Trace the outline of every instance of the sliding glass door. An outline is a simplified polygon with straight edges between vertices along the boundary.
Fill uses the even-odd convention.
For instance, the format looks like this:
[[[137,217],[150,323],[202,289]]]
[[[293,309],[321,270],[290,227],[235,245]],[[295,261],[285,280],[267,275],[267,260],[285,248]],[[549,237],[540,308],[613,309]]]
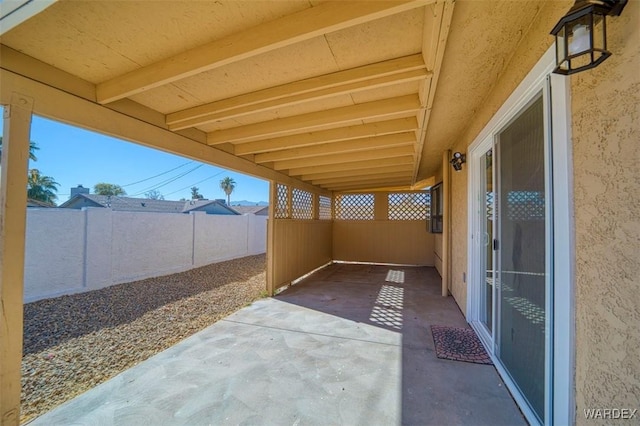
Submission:
[[[574,421],[575,401],[573,397],[575,368],[572,357],[575,350],[573,293],[575,289],[573,248],[574,240],[571,182],[572,171],[570,125],[570,80],[551,72],[555,66],[555,49],[549,49],[482,129],[467,151],[469,193],[468,282],[467,319],[491,355],[497,370],[530,424],[570,424]]]
[[[549,194],[550,189],[548,137],[548,107],[545,102],[545,93],[542,89],[492,133],[471,156],[474,166],[476,227],[474,233],[475,242],[474,254],[477,258],[474,275],[477,331],[497,361],[497,366],[512,390],[529,410],[529,418],[535,418],[542,424],[549,409],[550,357],[550,337],[548,333],[550,322],[551,290],[550,263],[551,231]]]
[[[511,377],[537,416],[544,421],[545,401],[545,357],[547,353],[545,331],[547,319],[547,226],[546,216],[547,204],[545,185],[545,134],[543,98],[541,94],[496,135],[496,148],[498,160],[497,198],[499,203],[495,249],[498,262],[496,274],[500,281],[498,292],[499,316],[496,321],[498,330],[496,354]]]

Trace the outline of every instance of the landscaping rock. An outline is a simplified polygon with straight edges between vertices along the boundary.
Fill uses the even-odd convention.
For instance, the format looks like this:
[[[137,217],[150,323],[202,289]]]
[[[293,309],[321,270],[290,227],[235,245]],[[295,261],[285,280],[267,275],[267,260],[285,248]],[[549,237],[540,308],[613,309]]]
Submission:
[[[25,422],[90,389],[210,325],[266,294],[265,255],[257,255],[214,264],[181,273],[118,285],[95,291],[39,301],[24,306],[24,354],[22,364],[22,393],[21,422]]]

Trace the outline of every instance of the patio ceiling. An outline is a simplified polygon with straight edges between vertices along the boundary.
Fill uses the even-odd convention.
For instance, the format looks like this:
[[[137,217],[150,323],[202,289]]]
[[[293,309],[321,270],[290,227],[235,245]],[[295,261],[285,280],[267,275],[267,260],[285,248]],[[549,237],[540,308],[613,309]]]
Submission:
[[[417,182],[435,175],[444,151],[466,129],[465,125],[488,93],[545,1],[457,1],[449,0],[422,0],[351,2],[324,2],[313,0],[286,1],[145,2],[59,1],[2,35],[2,68],[167,130],[202,145],[208,149],[147,144],[268,179],[298,181],[331,191],[394,187],[410,188]]]

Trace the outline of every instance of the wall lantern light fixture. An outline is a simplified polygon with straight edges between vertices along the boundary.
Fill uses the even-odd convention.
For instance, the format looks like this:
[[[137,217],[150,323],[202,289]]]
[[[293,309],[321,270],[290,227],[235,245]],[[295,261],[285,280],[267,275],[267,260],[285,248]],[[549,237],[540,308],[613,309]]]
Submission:
[[[466,155],[459,152],[455,152],[452,157],[450,161],[450,163],[453,167],[455,171],[461,171],[462,169],[462,164],[466,162]]]
[[[553,72],[558,74],[569,75],[598,66],[612,54],[607,50],[606,29],[606,15],[619,16],[628,0],[577,0],[565,16],[560,19],[550,33],[556,37],[556,67]]]

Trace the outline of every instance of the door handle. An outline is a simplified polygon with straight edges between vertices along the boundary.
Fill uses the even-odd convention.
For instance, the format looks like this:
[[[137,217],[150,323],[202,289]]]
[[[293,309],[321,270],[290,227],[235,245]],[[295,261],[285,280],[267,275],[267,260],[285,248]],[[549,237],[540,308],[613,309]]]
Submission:
[[[495,251],[499,250],[499,243],[497,239],[493,239],[493,250]]]

